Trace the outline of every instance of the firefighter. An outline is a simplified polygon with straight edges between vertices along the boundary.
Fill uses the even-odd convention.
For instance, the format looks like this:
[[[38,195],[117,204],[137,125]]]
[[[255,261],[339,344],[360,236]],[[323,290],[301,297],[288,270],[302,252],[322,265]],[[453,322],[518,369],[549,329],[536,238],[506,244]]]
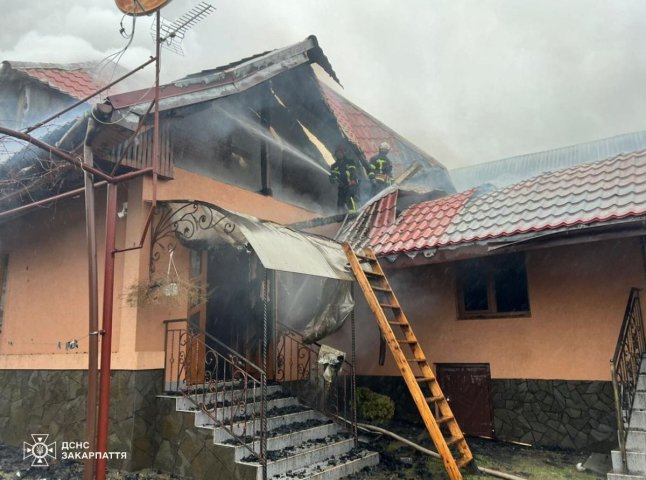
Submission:
[[[345,150],[342,146],[338,146],[335,151],[335,156],[336,160],[331,166],[330,182],[338,185],[338,199],[337,204],[340,209],[346,209],[350,212],[356,212],[358,205],[359,181],[358,170],[354,161],[345,155]]]
[[[372,185],[372,194],[375,195],[386,187],[392,183],[392,163],[387,155],[390,149],[388,142],[382,142],[379,146],[379,152],[370,159],[368,175]]]

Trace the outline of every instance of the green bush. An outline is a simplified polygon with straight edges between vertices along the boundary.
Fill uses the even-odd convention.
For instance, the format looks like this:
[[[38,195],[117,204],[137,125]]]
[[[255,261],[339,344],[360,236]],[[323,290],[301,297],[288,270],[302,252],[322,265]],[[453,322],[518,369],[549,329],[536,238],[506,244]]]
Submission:
[[[395,402],[389,397],[385,395],[377,393],[365,387],[361,387],[357,389],[357,412],[359,419],[366,421],[388,421],[393,418],[395,409]]]

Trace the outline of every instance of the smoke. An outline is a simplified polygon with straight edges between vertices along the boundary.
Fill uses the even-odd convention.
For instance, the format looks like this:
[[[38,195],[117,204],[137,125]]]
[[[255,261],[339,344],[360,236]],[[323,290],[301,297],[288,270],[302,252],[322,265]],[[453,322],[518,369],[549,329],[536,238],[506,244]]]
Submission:
[[[596,139],[646,128],[642,114],[646,101],[641,91],[646,78],[646,58],[641,51],[646,42],[643,20],[646,16],[646,3],[638,0],[517,2],[512,0],[485,0],[478,2],[464,0],[352,1],[285,0],[278,2],[224,0],[213,4],[218,10],[188,33],[183,44],[186,57],[164,53],[161,72],[165,81],[302,40],[315,33],[345,87],[344,95],[451,168]],[[110,0],[28,2],[17,7],[15,2],[0,0],[3,18],[0,34],[0,59],[70,62],[101,57],[122,48],[126,42],[119,34],[121,16]],[[149,35],[151,17],[138,18],[135,40],[121,62],[128,67],[144,62],[154,49]],[[162,13],[172,21],[199,1],[173,1]],[[129,18],[124,19],[124,27],[129,30]]]

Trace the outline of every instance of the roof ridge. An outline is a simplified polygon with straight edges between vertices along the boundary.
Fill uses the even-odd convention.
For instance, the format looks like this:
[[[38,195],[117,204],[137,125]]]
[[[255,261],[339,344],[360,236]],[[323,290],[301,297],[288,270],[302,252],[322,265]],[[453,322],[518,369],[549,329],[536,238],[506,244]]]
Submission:
[[[646,130],[637,130],[635,131],[629,132],[593,140],[542,150],[538,150],[531,152],[514,155],[465,166],[457,167],[450,170],[452,172],[457,172],[467,170],[476,167],[495,164],[496,163],[502,163],[541,154],[548,154],[554,152],[559,152],[582,147],[589,144],[590,146],[600,144],[605,141],[633,136],[637,134],[642,134],[646,135]]]
[[[12,68],[18,70],[43,69],[61,70],[65,71],[84,70],[90,70],[94,69],[99,65],[100,61],[90,61],[70,63],[37,62],[14,61],[8,60],[4,60],[1,64],[7,64]]]

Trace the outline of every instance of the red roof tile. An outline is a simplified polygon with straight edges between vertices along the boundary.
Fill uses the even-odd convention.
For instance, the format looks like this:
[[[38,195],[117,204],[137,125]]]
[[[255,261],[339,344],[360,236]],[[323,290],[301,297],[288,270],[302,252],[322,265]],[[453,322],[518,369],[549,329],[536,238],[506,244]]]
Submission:
[[[102,82],[98,80],[94,72],[96,64],[92,63],[74,64],[59,64],[16,62],[4,62],[10,64],[11,68],[58,91],[78,99],[84,98],[91,94],[103,86]]]
[[[473,189],[458,194],[414,205],[405,210],[399,217],[396,222],[378,236],[372,236],[370,243],[377,254],[386,255],[398,252],[412,250],[420,250],[431,248],[436,238],[441,238],[453,219],[462,209],[473,193]]]

